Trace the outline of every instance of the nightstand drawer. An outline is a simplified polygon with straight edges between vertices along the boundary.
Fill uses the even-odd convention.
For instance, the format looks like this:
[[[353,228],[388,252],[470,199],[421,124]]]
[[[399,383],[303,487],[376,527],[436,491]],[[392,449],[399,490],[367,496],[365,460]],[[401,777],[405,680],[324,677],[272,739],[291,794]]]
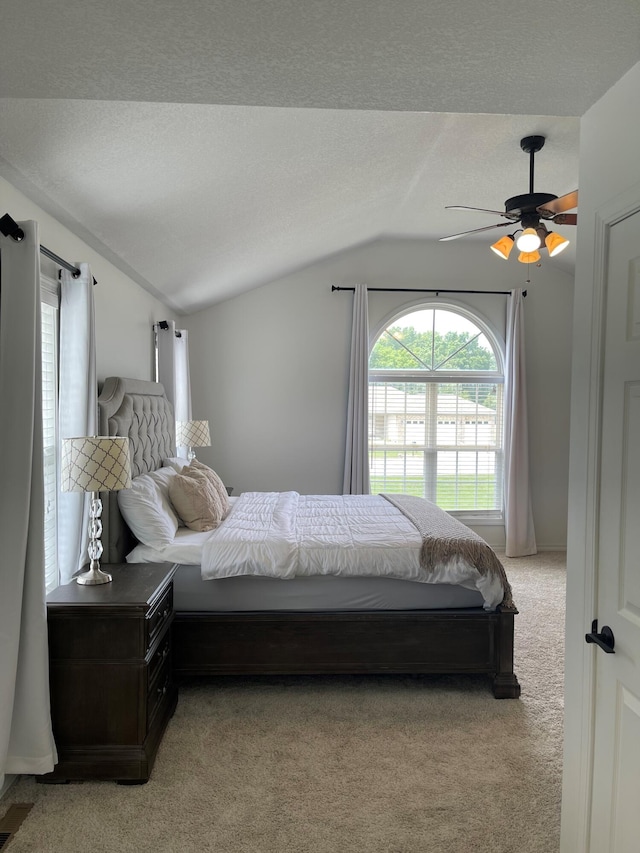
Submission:
[[[153,609],[149,613],[146,620],[146,624],[147,640],[146,645],[147,651],[153,646],[154,642],[161,634],[170,620],[173,610],[173,587],[171,584],[164,595]]]
[[[150,728],[152,723],[153,718],[157,710],[169,693],[175,689],[172,682],[172,674],[169,656],[163,660],[161,666],[156,670],[155,675],[149,686],[147,704],[147,727]]]
[[[165,662],[171,655],[171,633],[168,633],[164,639],[163,639],[153,655],[149,664],[148,673],[148,681],[149,687],[156,680],[158,672]]]

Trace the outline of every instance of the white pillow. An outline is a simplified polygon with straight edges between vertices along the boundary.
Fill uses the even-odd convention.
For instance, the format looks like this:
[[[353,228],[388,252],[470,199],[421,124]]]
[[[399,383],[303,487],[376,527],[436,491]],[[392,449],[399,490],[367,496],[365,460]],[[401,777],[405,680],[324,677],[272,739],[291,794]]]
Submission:
[[[158,486],[161,492],[166,499],[169,500],[169,485],[171,478],[176,475],[176,471],[172,468],[164,468],[164,467],[145,475],[150,477]]]
[[[132,480],[131,488],[118,491],[118,504],[124,518],[136,538],[145,545],[156,547],[170,543],[177,533],[179,522],[168,496],[169,479],[177,473],[171,469],[167,468],[147,474],[140,475]]]
[[[189,464],[189,460],[185,458],[177,457],[172,457],[163,460],[163,467],[171,469],[178,473],[181,473],[183,468]]]

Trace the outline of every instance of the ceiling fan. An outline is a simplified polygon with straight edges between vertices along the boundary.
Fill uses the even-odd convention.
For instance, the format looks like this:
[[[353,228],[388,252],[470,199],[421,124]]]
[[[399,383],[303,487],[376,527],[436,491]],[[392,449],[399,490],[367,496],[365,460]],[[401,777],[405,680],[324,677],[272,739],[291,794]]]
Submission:
[[[515,242],[520,250],[518,260],[524,263],[536,263],[541,257],[538,250],[544,245],[552,258],[569,245],[569,240],[554,232],[548,230],[545,221],[560,225],[577,225],[577,214],[566,212],[578,207],[578,189],[560,197],[552,194],[534,192],[534,158],[536,153],[541,150],[545,142],[545,136],[533,135],[522,138],[519,145],[530,157],[530,170],[529,193],[515,196],[505,200],[505,211],[500,211],[457,205],[447,206],[447,209],[467,211],[471,210],[503,216],[507,221],[443,237],[439,241],[448,241],[472,234],[517,224],[522,225],[511,234],[503,237],[491,246],[492,250],[502,258],[507,259]]]

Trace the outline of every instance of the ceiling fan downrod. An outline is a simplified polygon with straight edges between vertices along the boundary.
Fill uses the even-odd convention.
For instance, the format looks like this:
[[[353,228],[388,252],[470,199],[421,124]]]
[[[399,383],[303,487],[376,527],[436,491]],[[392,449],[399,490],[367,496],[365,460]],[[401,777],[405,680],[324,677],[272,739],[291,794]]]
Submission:
[[[540,135],[533,135],[522,138],[520,143],[522,150],[530,155],[529,178],[529,193],[534,194],[534,161],[535,153],[541,150],[545,143],[545,137]]]
[[[517,220],[529,214],[530,220],[526,226],[523,222],[523,227],[534,227],[540,217],[536,210],[558,197],[548,193],[534,193],[534,162],[535,154],[542,149],[545,143],[545,137],[541,135],[531,135],[521,139],[520,144],[522,150],[529,154],[530,159],[529,178],[529,193],[512,197],[505,201],[505,211],[512,219]]]

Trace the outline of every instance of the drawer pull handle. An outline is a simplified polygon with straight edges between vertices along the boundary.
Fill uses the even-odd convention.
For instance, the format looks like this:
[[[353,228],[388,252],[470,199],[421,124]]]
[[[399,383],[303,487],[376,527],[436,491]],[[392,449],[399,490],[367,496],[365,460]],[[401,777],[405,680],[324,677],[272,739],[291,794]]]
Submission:
[[[171,606],[167,604],[167,607],[162,611],[158,611],[152,618],[150,625],[150,630],[154,632],[158,629],[158,626],[162,624],[169,616],[171,613]]]
[[[160,649],[158,651],[156,656],[158,660],[162,661],[166,659],[169,654],[170,650],[170,641],[167,641],[165,645]]]
[[[163,686],[158,688],[157,690],[157,694],[158,696],[162,696],[166,694],[168,687],[169,679],[168,681],[168,677]]]

